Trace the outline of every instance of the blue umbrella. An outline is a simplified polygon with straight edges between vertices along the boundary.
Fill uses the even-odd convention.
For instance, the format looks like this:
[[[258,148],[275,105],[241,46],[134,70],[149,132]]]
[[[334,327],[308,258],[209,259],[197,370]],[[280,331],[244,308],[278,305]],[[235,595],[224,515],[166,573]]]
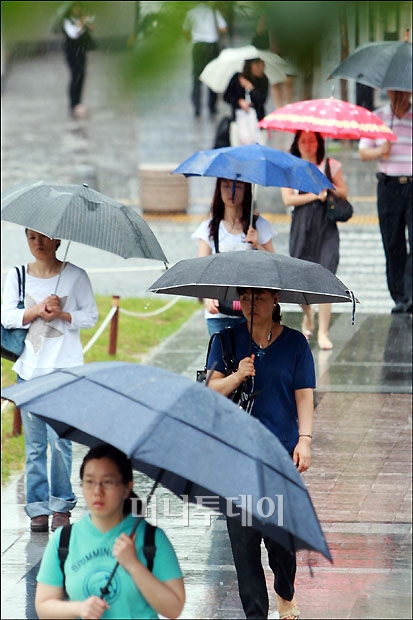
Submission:
[[[221,148],[197,152],[183,162],[174,170],[171,174],[182,174],[187,177],[194,176],[205,176],[242,181],[263,186],[287,187],[307,192],[312,192],[317,194],[326,189],[334,189],[334,185],[329,180],[315,165],[291,154],[269,147],[258,144],[250,144],[239,146]]]
[[[224,396],[184,376],[159,368],[124,362],[97,362],[62,370],[2,389],[2,396],[43,419],[62,437],[90,446],[108,442],[131,457],[134,468],[146,474],[177,495],[199,505],[204,497],[208,507],[241,520],[291,550],[310,549],[321,553],[331,561],[331,556],[308,492],[288,453],[275,436],[260,422],[246,413]]]

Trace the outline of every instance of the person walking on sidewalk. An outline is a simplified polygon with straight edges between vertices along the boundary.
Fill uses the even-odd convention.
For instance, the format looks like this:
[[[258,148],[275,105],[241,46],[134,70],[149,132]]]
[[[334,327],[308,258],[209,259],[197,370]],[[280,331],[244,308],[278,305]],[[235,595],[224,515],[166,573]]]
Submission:
[[[285,206],[293,208],[289,244],[290,256],[317,263],[335,274],[339,263],[339,231],[336,223],[327,219],[325,202],[327,197],[327,191],[323,191],[318,194],[302,192],[289,188],[281,188],[282,199]],[[347,187],[341,168],[341,164],[338,160],[331,158],[325,159],[325,142],[321,134],[314,132],[306,132],[300,130],[296,134],[290,149],[290,153],[316,165],[322,173],[327,173],[334,185],[334,194],[347,198]],[[331,304],[320,304],[318,310],[318,330],[317,339],[320,349],[329,350],[334,348],[328,333],[331,316]],[[311,305],[302,305],[304,315],[301,329],[308,340],[312,337],[314,329],[314,311]]]
[[[250,222],[252,203],[252,187],[250,183],[218,178],[217,181],[210,211],[210,217],[201,223],[191,237],[198,240],[198,256],[206,256],[220,252],[227,252],[257,249],[274,252],[272,240],[276,233],[271,224],[265,218],[255,213],[251,227]],[[227,304],[214,299],[203,299],[205,307],[205,317],[210,337],[215,332],[244,320],[241,310],[233,304]]]
[[[395,313],[412,313],[412,224],[412,111],[411,92],[396,91],[388,90],[389,103],[376,110],[375,114],[386,124],[391,127],[398,140],[393,143],[383,140],[374,140],[362,138],[359,143],[359,156],[362,161],[378,160],[377,206],[379,222],[386,262],[386,273],[388,289],[395,305],[390,312]]]
[[[157,527],[153,543],[155,547],[152,569],[148,568],[144,550],[146,529],[148,525],[144,519],[132,514],[133,476],[131,462],[124,454],[112,446],[100,445],[90,450],[84,458],[80,470],[81,483],[84,497],[89,512],[79,521],[73,524],[69,541],[67,559],[64,563],[62,572],[58,551],[62,529],[57,530],[47,544],[38,573],[35,605],[39,618],[102,618],[157,618],[159,614],[168,618],[179,618],[185,602],[185,593],[183,577],[175,551],[163,530]],[[119,564],[106,598],[101,598],[101,588],[104,588],[117,560]],[[132,538],[130,534],[136,524],[136,519],[141,519]],[[65,589],[69,599],[64,599]]]
[[[61,241],[46,236],[33,230],[25,230],[29,248],[35,260],[26,266],[25,309],[16,308],[19,295],[15,269],[10,270],[5,281],[2,304],[2,322],[7,328],[27,327],[24,351],[12,367],[17,374],[17,381],[23,381],[51,373],[56,369],[74,367],[83,364],[83,355],[79,329],[93,328],[98,318],[98,311],[89,278],[84,270],[70,263],[62,263],[55,255]],[[48,532],[48,515],[52,515],[51,531],[69,522],[70,512],[78,502],[71,485],[72,445],[70,441],[59,438],[55,431],[38,417],[23,409],[21,413],[25,440],[26,466],[26,501],[25,510],[30,519],[31,532]],[[48,443],[51,451],[50,484],[48,480],[47,456]]]
[[[206,65],[219,55],[219,35],[227,32],[227,26],[226,22],[217,8],[216,9],[217,2],[199,2],[194,8],[190,9],[186,15],[183,26],[183,32],[187,39],[191,39],[192,43],[192,103],[194,108],[195,116],[199,118],[201,111],[202,97],[201,82],[199,77]],[[208,104],[210,115],[216,115],[217,94],[208,87]]]
[[[90,33],[94,29],[93,18],[83,14],[80,2],[72,2],[62,20],[62,28],[64,36],[64,43],[63,45],[65,57],[70,73],[69,94],[70,113],[75,118],[83,118],[86,114],[86,108],[81,102],[86,71],[87,52],[94,47]]]
[[[314,411],[315,365],[309,344],[300,332],[283,325],[277,292],[270,289],[238,288],[242,312],[246,320],[233,328],[235,364],[236,371],[226,377],[220,340],[214,339],[207,362],[207,368],[211,373],[208,386],[227,397],[246,380],[249,390],[255,393],[251,415],[255,417],[277,437],[290,455],[299,472],[304,472],[309,468],[311,459],[311,445]],[[268,618],[269,602],[266,581],[261,559],[261,541],[263,540],[268,553],[269,565],[274,574],[274,588],[277,595],[279,617],[283,619],[295,620],[300,616],[295,599],[296,554],[234,518],[227,518],[227,524],[237,576],[239,593],[246,618]],[[225,328],[221,332],[228,352],[232,344]],[[254,381],[253,387],[249,383],[252,377]]]
[[[266,140],[264,130],[260,130],[258,123],[265,115],[265,103],[267,99],[269,87],[269,80],[265,73],[265,63],[261,58],[245,59],[242,72],[236,72],[231,78],[223,95],[223,100],[231,106],[232,114],[232,121],[230,131],[230,140],[231,146],[237,146],[241,144],[253,144],[257,142],[262,143]]]

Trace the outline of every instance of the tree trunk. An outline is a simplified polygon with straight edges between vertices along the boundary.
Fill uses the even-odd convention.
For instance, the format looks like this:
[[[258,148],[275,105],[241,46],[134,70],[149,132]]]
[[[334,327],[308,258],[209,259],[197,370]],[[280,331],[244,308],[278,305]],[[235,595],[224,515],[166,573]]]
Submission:
[[[347,17],[346,10],[344,2],[339,2],[339,23],[340,33],[341,55],[341,62],[347,58],[349,54],[349,47],[348,32]],[[343,101],[348,101],[348,82],[344,79],[340,79],[340,96]]]

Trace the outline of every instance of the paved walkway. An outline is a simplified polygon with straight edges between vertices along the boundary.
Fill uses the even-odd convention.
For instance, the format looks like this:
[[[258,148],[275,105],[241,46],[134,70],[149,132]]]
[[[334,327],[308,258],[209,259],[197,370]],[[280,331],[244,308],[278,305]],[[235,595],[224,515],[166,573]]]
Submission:
[[[411,618],[411,344],[406,335],[412,327],[409,316],[361,315],[352,329],[346,314],[334,314],[331,333],[335,344],[332,352],[320,351],[316,345],[312,345],[317,371],[316,411],[314,431],[312,467],[304,477],[333,556],[333,566],[317,554],[304,552],[298,553],[297,595],[304,618],[372,618]],[[165,529],[175,545],[186,579],[187,601],[182,618],[243,618],[237,591],[235,575],[224,521],[194,507],[190,511],[189,527],[183,527],[183,506],[164,489],[156,493],[158,522]],[[35,576],[48,534],[30,534],[24,509],[24,475],[18,475],[2,492],[2,618],[34,618],[33,601]],[[180,332],[167,340],[144,361],[149,365],[166,367],[193,379],[196,369],[203,367],[207,337],[203,314],[200,310]],[[74,475],[76,493],[81,497],[76,474],[86,448],[75,446]],[[135,487],[146,493],[152,484],[144,475],[136,474]],[[300,314],[286,312],[284,322],[298,328]],[[266,571],[271,599],[271,614],[275,617],[276,605],[271,588],[271,574],[267,566]],[[72,517],[78,519],[86,509],[81,499]]]
[[[322,352],[311,342],[317,369],[316,416],[313,447],[313,465],[304,476],[335,560],[332,566],[315,554],[299,553],[297,595],[303,618],[411,618],[411,317],[390,315],[391,302],[385,282],[383,254],[375,216],[375,189],[374,166],[359,163],[352,148],[332,143],[331,149],[339,149],[358,217],[341,228],[341,278],[362,300],[352,327],[347,304],[338,304],[332,317],[331,336],[335,346],[332,352]],[[190,70],[189,58],[184,59],[177,79],[164,84],[168,97],[158,97],[150,113],[142,100],[138,123],[135,103],[115,101],[113,85],[108,77],[119,57],[99,52],[91,53],[85,101],[92,113],[87,121],[75,122],[67,117],[64,64],[62,56],[28,58],[11,68],[2,97],[2,183],[5,188],[26,179],[58,179],[71,182],[92,170],[100,190],[140,208],[137,163],[179,162],[198,149],[210,148],[215,125],[208,118],[192,119],[189,106]],[[189,528],[181,528],[182,505],[163,491],[159,491],[159,524],[165,528],[176,547],[185,575],[188,594],[183,618],[243,618],[224,521],[216,517],[205,523],[205,514],[192,509]],[[2,491],[2,618],[34,618],[33,599],[35,576],[48,534],[30,534],[24,510],[24,475],[18,475]],[[156,266],[122,260],[73,244],[70,257],[89,271],[97,294],[142,295],[158,275]],[[147,218],[171,263],[196,253],[189,241],[191,231],[206,212],[211,194],[211,180],[191,181],[188,214],[181,218]],[[144,363],[165,367],[193,378],[204,362],[207,334],[201,310],[179,333],[162,344]],[[277,251],[286,253],[289,226],[276,189],[265,195],[262,187],[260,210],[273,218],[279,234],[275,240]],[[19,227],[2,225],[2,273],[25,258]],[[283,307],[285,324],[298,328],[301,317],[297,307]],[[85,448],[75,446],[74,480]],[[148,490],[151,482],[137,474],[136,488]],[[285,148],[289,143],[278,134],[274,146]],[[79,518],[85,509],[81,499],[72,518]],[[275,600],[271,595],[271,614],[275,617]],[[271,591],[271,576],[267,569],[268,586]],[[220,114],[227,111],[220,101]]]

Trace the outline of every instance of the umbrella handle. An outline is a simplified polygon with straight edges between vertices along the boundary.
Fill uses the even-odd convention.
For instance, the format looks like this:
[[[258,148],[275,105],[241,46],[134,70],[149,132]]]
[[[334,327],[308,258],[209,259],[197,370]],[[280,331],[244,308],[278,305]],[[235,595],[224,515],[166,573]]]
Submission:
[[[62,263],[62,266],[60,271],[59,274],[55,289],[54,294],[55,295],[57,294],[57,290],[59,285],[61,276],[65,265],[68,252],[70,245],[71,242],[69,241],[67,245],[66,249]]]
[[[120,562],[117,561],[111,573],[108,578],[106,585],[99,589],[101,592],[100,599],[103,599],[109,592],[109,588],[112,580],[116,572]],[[162,469],[158,477],[155,481],[147,497],[147,505],[148,505],[153,494],[163,473]],[[144,518],[141,516],[136,519],[130,534],[131,539],[135,533],[140,522]]]

